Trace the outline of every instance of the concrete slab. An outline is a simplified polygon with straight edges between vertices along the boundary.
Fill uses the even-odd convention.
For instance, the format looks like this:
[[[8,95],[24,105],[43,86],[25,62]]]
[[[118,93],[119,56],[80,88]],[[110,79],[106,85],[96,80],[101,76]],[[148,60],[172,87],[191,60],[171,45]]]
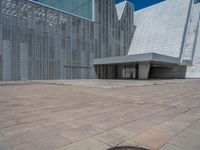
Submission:
[[[124,145],[133,146],[137,145],[154,149],[193,149],[198,149],[200,137],[199,131],[200,109],[199,93],[200,89],[200,80],[149,80],[145,81],[115,80],[81,80],[61,81],[40,81],[6,82],[0,83],[0,149],[5,150],[18,150],[28,149],[39,150],[50,149],[69,150],[73,149],[78,150],[105,150],[112,146],[119,145]]]
[[[111,147],[109,147],[109,146],[103,143],[91,138],[78,142],[74,143],[70,145],[62,147],[63,148],[56,149],[59,150],[94,150],[92,149],[99,150],[106,150]]]
[[[165,144],[169,142],[172,137],[171,135],[166,133],[155,130],[149,129],[151,130],[148,130],[144,132],[133,138],[133,139],[135,142],[145,146],[154,150],[156,150],[163,146]]]

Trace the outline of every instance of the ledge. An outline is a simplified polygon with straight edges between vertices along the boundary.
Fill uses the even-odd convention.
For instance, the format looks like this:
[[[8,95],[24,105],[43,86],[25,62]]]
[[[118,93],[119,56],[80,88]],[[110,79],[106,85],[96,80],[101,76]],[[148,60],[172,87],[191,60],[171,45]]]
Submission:
[[[180,59],[176,57],[173,57],[160,54],[154,53],[145,53],[141,54],[131,55],[124,56],[120,56],[112,57],[102,58],[94,59],[94,65],[100,65],[117,64],[133,63],[146,62],[160,64],[164,64],[162,63],[168,64],[183,65],[187,65],[187,63],[181,64],[180,63]]]

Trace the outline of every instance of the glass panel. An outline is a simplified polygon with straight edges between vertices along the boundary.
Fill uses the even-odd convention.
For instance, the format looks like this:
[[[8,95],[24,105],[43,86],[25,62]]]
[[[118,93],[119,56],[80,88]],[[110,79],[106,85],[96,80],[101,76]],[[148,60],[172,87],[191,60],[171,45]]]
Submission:
[[[90,19],[92,19],[92,14],[93,0],[36,0],[39,2],[44,4],[49,5],[56,8],[69,12],[76,15],[84,17]]]

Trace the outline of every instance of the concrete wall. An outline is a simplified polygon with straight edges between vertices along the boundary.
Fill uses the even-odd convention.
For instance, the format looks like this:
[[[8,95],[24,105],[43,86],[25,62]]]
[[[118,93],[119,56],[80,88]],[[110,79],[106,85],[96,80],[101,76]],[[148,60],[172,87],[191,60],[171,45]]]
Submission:
[[[198,28],[199,17],[200,9],[200,4],[193,4],[191,10],[190,18],[189,20],[188,27],[187,31],[185,45],[184,43],[183,58],[181,59],[186,60],[190,60],[190,62],[193,58],[193,54],[195,50],[196,44],[195,45],[196,41],[196,39],[198,32],[197,34]]]
[[[166,55],[175,57],[179,57],[181,50],[182,41],[184,33],[184,29],[186,24],[188,12],[191,0],[166,0],[166,1],[159,3],[155,5],[135,12],[135,20],[136,30],[132,40],[128,55],[143,53],[150,53],[152,52]]]
[[[148,63],[144,64],[146,63],[139,63],[138,68],[138,79],[143,80],[144,80],[148,79],[149,75],[150,68],[150,64]]]
[[[194,64],[191,66],[187,66],[187,70],[185,67],[176,67],[172,69],[156,68],[152,69],[157,73],[152,73],[152,76],[157,78],[159,77],[170,78],[168,77],[176,78],[200,78],[200,30],[199,24],[200,5],[199,3],[190,5],[192,1],[190,0],[167,0],[152,6],[135,12],[135,20],[136,28],[131,44],[128,55],[153,52],[170,56],[179,58],[183,60],[186,60]],[[187,20],[188,12],[190,12],[189,20]],[[187,25],[187,29],[185,30],[186,25]],[[186,34],[183,33],[186,31]]]
[[[197,34],[197,39],[194,51],[194,55],[193,64],[192,66],[188,66],[187,71],[186,78],[200,78],[200,24],[199,22],[198,30],[196,30]],[[197,7],[199,11],[198,10],[197,15],[199,15],[199,20],[200,18],[200,4],[196,4],[196,8]]]

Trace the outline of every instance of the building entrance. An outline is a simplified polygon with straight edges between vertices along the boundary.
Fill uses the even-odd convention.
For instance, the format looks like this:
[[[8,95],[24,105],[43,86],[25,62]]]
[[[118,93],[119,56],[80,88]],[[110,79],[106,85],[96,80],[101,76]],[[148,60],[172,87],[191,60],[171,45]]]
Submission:
[[[133,64],[123,64],[117,65],[117,64],[115,65],[100,65],[96,66],[96,72],[99,79],[137,79],[138,73],[137,65]]]

